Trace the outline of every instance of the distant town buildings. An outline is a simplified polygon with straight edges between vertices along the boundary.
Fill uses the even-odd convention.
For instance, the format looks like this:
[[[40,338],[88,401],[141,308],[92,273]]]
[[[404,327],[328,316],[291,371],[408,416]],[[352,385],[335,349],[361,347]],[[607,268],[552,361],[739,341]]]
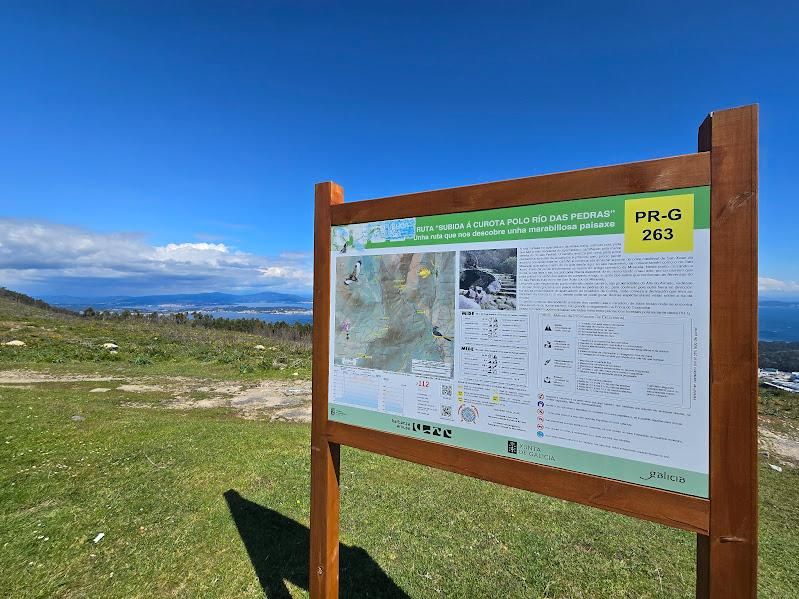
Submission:
[[[760,383],[794,393],[799,393],[799,372],[785,372],[772,368],[761,368],[758,373]]]

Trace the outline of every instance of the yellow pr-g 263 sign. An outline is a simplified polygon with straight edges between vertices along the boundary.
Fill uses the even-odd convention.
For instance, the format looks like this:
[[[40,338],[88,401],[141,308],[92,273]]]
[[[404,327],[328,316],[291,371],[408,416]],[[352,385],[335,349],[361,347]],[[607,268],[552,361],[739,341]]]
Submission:
[[[625,200],[624,251],[628,253],[677,252],[693,251],[694,235],[694,194],[681,194]]]

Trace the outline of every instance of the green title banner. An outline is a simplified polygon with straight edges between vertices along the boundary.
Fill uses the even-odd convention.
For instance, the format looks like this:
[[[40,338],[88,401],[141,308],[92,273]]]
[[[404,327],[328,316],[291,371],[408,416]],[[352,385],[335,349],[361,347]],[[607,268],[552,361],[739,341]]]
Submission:
[[[333,227],[333,250],[360,249],[374,249],[411,246],[500,241],[577,236],[621,234],[625,232],[625,201],[630,200],[642,200],[689,194],[693,195],[693,229],[709,229],[710,211],[710,187],[703,186],[663,191],[554,202],[523,206],[419,217]]]

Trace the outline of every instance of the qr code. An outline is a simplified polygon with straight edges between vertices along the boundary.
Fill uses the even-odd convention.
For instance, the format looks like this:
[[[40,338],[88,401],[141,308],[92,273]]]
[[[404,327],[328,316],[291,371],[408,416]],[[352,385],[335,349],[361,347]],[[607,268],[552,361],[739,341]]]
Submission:
[[[441,408],[441,416],[444,417],[451,417],[452,415],[452,407],[448,405],[442,405]]]
[[[452,385],[445,384],[441,384],[441,393],[442,397],[451,397],[452,395]]]
[[[510,439],[507,443],[507,447],[508,453],[515,454],[519,453],[518,452],[518,448],[517,443],[516,441],[510,441]]]

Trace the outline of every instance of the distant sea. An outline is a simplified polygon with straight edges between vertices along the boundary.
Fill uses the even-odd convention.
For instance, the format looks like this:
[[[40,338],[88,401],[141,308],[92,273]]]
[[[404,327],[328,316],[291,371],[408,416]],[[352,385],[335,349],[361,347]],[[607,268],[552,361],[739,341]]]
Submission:
[[[311,324],[313,319],[311,311],[295,312],[282,312],[278,313],[270,312],[240,311],[211,310],[203,312],[211,315],[215,318],[219,318],[238,319],[243,318],[256,319],[271,323],[281,321],[291,324],[298,322],[304,324]]]
[[[269,301],[265,302],[253,301],[243,304],[230,304],[222,305],[188,300],[181,298],[174,301],[159,303],[138,303],[136,298],[124,298],[114,301],[103,301],[87,299],[77,302],[71,298],[70,302],[50,301],[55,305],[76,311],[83,311],[88,305],[99,311],[108,310],[114,312],[128,311],[149,314],[155,312],[163,314],[200,312],[211,315],[215,318],[242,319],[256,319],[271,323],[282,321],[292,324],[297,322],[305,324],[312,324],[312,304],[310,300],[301,302],[279,301]]]
[[[792,341],[799,342],[799,303],[784,303],[770,302],[765,305],[761,304],[759,308],[759,338],[763,341]]]

